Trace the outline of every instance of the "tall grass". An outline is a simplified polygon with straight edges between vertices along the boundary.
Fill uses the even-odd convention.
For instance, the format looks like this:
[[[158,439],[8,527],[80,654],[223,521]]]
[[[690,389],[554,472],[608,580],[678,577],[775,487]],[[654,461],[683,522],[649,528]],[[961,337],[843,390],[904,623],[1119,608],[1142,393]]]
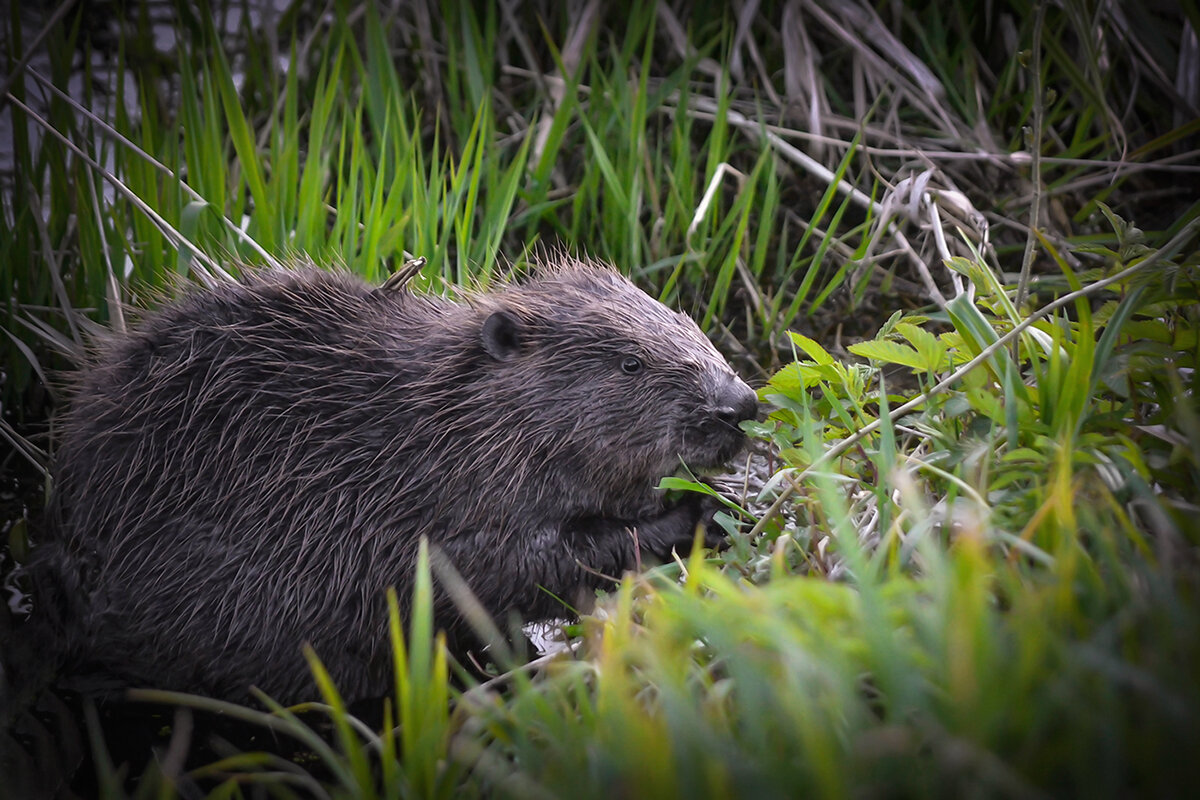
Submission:
[[[1197,405],[1196,101],[1183,75],[1190,11],[1133,13],[1121,5],[942,4],[875,6],[798,0],[783,4],[645,6],[631,12],[589,3],[578,17],[552,3],[475,11],[464,5],[334,3],[324,16],[299,3],[272,28],[218,29],[211,14],[177,13],[178,54],[156,55],[144,29],[122,36],[117,60],[92,53],[84,17],[69,14],[42,45],[50,60],[11,84],[14,170],[0,195],[0,273],[11,290],[5,310],[5,419],[44,417],[43,373],[83,342],[89,320],[120,326],[119,299],[141,305],[179,275],[210,282],[247,264],[305,256],[380,280],[412,256],[428,259],[416,282],[428,290],[491,280],[536,244],[563,245],[611,260],[650,290],[693,314],[744,370],[758,378],[771,415],[750,427],[758,453],[724,516],[730,544],[624,580],[576,633],[576,650],[482,683],[455,682],[428,616],[429,571],[422,565],[408,631],[392,616],[397,685],[378,730],[351,717],[319,662],[312,665],[330,729],[323,737],[291,710],[249,711],[194,698],[142,695],[235,716],[305,743],[320,768],[307,770],[255,752],[145,773],[139,794],[410,796],[1174,796],[1194,786],[1200,741],[1200,618],[1195,501],[1200,480],[1200,409]],[[8,19],[7,64],[25,54],[18,10]],[[77,106],[54,92],[84,70]],[[104,773],[111,796],[126,789]]]
[[[44,131],[12,102],[14,170],[4,201],[5,282],[16,286],[5,326],[36,350],[43,342],[23,327],[21,307],[73,336],[66,318],[40,309],[77,305],[106,317],[115,284],[135,301],[170,273],[187,272],[199,257],[256,262],[297,252],[377,278],[415,254],[429,259],[423,282],[491,275],[499,252],[512,259],[540,240],[584,250],[612,261],[694,312],[707,327],[727,326],[769,366],[789,327],[820,331],[888,288],[917,303],[944,297],[951,276],[936,265],[939,257],[968,256],[952,226],[986,237],[985,257],[1024,246],[1031,198],[1041,195],[1046,236],[1072,242],[1067,218],[1084,223],[1103,200],[1130,217],[1129,197],[1154,196],[1151,232],[1176,224],[1157,210],[1186,210],[1187,146],[1194,122],[1158,130],[1173,92],[1134,33],[1113,29],[1113,58],[1129,61],[1098,86],[1095,70],[1080,70],[1077,51],[1092,41],[1077,14],[1051,12],[1041,35],[1041,76],[1027,64],[1033,17],[1016,5],[991,15],[902,12],[895,22],[908,47],[868,9],[828,11],[814,4],[791,4],[782,34],[783,11],[767,8],[754,18],[696,11],[691,37],[666,5],[572,20],[547,7],[525,25],[450,8],[396,16],[369,4],[339,6],[304,29],[305,13],[285,14],[280,29],[216,30],[210,15],[182,14],[172,34],[180,44],[176,70],[166,69],[145,28],[122,41],[124,59],[90,57],[89,29],[77,15],[48,32],[49,75],[13,82],[14,99],[34,99],[49,124],[111,173],[109,178]],[[31,388],[29,359],[11,351],[5,397],[12,407]],[[831,43],[782,52],[784,35],[823,25]],[[754,89],[765,76],[748,64],[778,62],[789,96]],[[1055,88],[1035,131],[1024,89],[1039,83]],[[84,55],[77,109],[48,86],[67,87],[75,50]],[[1027,134],[1050,146],[1031,196]],[[8,19],[10,64],[23,54],[18,10]],[[1011,52],[988,46],[997,31],[1012,44]],[[1107,6],[1096,13],[1101,24],[1122,23]]]

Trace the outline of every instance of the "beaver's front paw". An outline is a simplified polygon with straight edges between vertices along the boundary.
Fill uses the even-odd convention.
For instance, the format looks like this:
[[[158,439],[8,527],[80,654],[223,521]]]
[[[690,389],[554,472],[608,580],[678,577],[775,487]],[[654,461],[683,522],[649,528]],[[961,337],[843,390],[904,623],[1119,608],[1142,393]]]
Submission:
[[[639,546],[643,553],[664,561],[670,559],[673,549],[683,555],[690,553],[698,527],[703,529],[703,543],[705,547],[718,548],[725,542],[724,533],[714,520],[714,514],[724,506],[720,501],[709,495],[697,493],[687,493],[680,501],[664,510],[661,515],[640,521],[636,527]]]

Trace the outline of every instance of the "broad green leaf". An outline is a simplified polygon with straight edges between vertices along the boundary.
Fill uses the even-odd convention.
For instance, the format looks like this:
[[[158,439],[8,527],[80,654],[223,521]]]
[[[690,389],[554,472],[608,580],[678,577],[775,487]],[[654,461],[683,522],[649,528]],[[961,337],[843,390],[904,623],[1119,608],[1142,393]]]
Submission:
[[[816,363],[822,365],[831,365],[835,363],[835,359],[818,343],[814,340],[802,334],[792,331],[787,331],[788,335],[793,344],[798,347]]]
[[[911,343],[920,355],[928,371],[935,372],[945,369],[948,365],[948,351],[938,337],[922,328],[906,322],[898,322],[895,327],[896,331]]]
[[[916,371],[921,372],[929,370],[928,360],[924,358],[913,348],[895,341],[881,340],[873,340],[849,345],[847,349],[856,355],[889,364],[898,364],[910,367]]]

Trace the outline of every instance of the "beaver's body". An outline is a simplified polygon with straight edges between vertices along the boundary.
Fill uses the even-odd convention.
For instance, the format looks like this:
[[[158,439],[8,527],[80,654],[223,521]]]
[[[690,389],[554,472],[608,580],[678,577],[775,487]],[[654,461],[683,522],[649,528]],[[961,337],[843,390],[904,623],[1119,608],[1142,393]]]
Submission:
[[[728,460],[743,444],[738,422],[754,415],[754,394],[730,369],[691,320],[672,312],[608,269],[574,262],[541,270],[535,278],[461,301],[374,290],[354,277],[311,269],[266,272],[213,290],[193,291],[148,317],[133,332],[107,340],[82,375],[62,427],[48,535],[39,557],[44,610],[56,621],[69,668],[106,674],[122,682],[241,698],[252,683],[285,702],[314,694],[300,645],[309,642],[347,696],[383,694],[388,686],[385,588],[394,585],[406,600],[420,536],[445,553],[492,615],[518,614],[528,620],[564,615],[558,601],[636,564],[633,529],[643,550],[660,553],[692,539],[698,507],[665,508],[654,485],[680,465],[709,466]],[[452,609],[441,608],[438,620],[453,633],[462,626]]]

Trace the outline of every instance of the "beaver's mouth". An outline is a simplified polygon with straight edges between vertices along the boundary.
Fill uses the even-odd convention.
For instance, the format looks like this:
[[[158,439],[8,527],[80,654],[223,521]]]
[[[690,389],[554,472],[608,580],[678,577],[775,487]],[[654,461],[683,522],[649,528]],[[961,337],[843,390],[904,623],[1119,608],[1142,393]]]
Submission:
[[[684,464],[692,470],[699,471],[724,467],[743,450],[747,442],[747,437],[740,427],[720,420],[709,420],[702,424],[690,427],[684,433],[684,445],[679,455]]]

